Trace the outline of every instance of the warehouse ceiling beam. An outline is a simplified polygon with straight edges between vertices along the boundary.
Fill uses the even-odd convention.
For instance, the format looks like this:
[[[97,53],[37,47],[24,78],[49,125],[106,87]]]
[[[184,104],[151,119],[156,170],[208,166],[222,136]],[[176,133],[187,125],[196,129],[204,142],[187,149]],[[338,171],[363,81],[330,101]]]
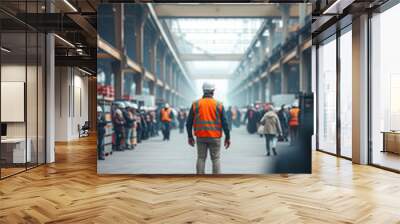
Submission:
[[[232,76],[229,74],[206,74],[208,75],[202,74],[191,74],[192,79],[230,79]]]
[[[175,49],[173,48],[171,43],[168,37],[165,32],[161,23],[155,10],[154,9],[152,4],[149,3],[147,4],[150,14],[154,20],[154,21],[157,26],[159,30],[161,35],[166,43],[166,44],[171,52],[181,70],[183,75],[187,81],[192,90],[196,89],[195,88],[194,85],[188,75]]]
[[[240,61],[242,57],[242,54],[181,54],[181,59],[184,61]]]
[[[280,18],[280,13],[279,8],[275,5],[271,4],[267,5],[262,3],[254,3],[250,5],[244,5],[241,7],[237,7],[237,4],[183,4],[179,5],[175,4],[155,4],[154,7],[155,11],[159,18],[272,18]],[[293,7],[290,11],[290,17],[298,17],[299,15],[297,7]],[[264,7],[260,7],[261,4]]]

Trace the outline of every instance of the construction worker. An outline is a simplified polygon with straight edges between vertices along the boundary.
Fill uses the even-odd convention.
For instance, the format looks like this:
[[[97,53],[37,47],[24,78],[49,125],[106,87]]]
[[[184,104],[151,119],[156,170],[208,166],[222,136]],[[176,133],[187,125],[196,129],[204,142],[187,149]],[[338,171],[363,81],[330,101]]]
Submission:
[[[289,125],[290,141],[290,145],[294,145],[296,143],[298,135],[299,117],[300,110],[297,103],[293,103],[292,107],[289,111]]]
[[[97,142],[98,156],[98,160],[103,160],[105,159],[104,146],[104,137],[106,132],[106,128],[107,122],[104,115],[103,110],[101,106],[97,106],[97,135],[98,133]]]
[[[179,110],[177,119],[178,121],[179,133],[183,133],[184,131],[185,124],[187,116],[186,112],[183,108],[179,108],[181,109]]]
[[[171,123],[173,116],[172,109],[170,108],[168,103],[166,103],[162,109],[160,111],[162,126],[163,140],[170,140],[170,133]]]
[[[126,143],[123,141],[125,137],[124,127],[125,125],[125,120],[123,116],[123,112],[122,112],[125,108],[125,104],[122,102],[116,102],[116,104],[117,108],[116,108],[114,113],[112,117],[115,136],[115,147],[116,151],[124,151],[124,146],[120,144],[122,143]]]
[[[123,112],[123,115],[126,122],[125,123],[125,148],[130,150],[134,149],[134,147],[131,140],[132,138],[133,129],[135,125],[134,115],[132,110],[133,108],[133,104],[129,102],[125,102],[126,108]]]
[[[203,97],[192,104],[188,117],[186,125],[188,136],[188,141],[189,145],[194,146],[195,144],[195,140],[193,136],[193,127],[197,142],[197,164],[196,166],[197,174],[205,174],[205,163],[207,156],[209,150],[212,162],[212,170],[213,174],[218,174],[221,172],[220,167],[220,145],[223,129],[225,136],[225,140],[224,145],[227,150],[230,145],[230,133],[224,109],[222,104],[214,99],[213,98],[215,87],[213,84],[208,83],[204,83],[202,88],[204,93]]]

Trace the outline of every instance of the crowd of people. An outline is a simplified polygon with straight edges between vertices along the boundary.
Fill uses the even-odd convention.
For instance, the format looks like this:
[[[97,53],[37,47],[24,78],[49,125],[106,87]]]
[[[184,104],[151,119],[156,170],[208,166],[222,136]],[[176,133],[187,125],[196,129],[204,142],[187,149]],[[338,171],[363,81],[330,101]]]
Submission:
[[[173,109],[167,104],[157,107],[140,107],[135,103],[128,101],[115,101],[111,107],[111,121],[113,129],[112,142],[112,150],[117,151],[132,150],[143,141],[153,137],[158,136],[161,130],[164,142],[170,140],[170,130],[175,128],[179,129],[179,133],[184,133],[186,121],[188,116],[188,108]],[[226,111],[226,119],[230,131],[234,127],[238,128],[241,124],[245,124],[249,134],[257,134],[265,138],[266,146],[266,155],[271,156],[271,150],[273,155],[277,155],[276,146],[278,141],[288,142],[292,145],[296,142],[298,134],[299,118],[300,109],[296,103],[290,105],[283,105],[279,108],[274,107],[271,103],[250,105],[246,108],[241,109],[236,106],[229,106]],[[104,139],[106,132],[106,125],[110,122],[106,120],[101,107],[98,107],[98,121],[97,125],[98,133],[98,157],[101,161],[105,158],[104,147]]]
[[[117,151],[132,150],[143,141],[159,135],[160,130],[163,135],[163,140],[169,140],[169,135],[170,129],[178,127],[182,134],[186,118],[186,110],[182,108],[178,111],[171,108],[166,104],[162,107],[140,107],[135,103],[128,101],[115,101],[111,107],[111,121],[113,130],[112,139],[112,150]],[[106,118],[105,114],[100,106],[97,108],[98,114],[97,126],[98,132],[98,160],[105,160],[104,145],[104,139],[106,132],[106,126],[109,122]],[[168,117],[163,113],[166,108],[168,108]],[[177,121],[174,119],[177,112]]]
[[[286,142],[290,141],[290,145],[293,145],[297,142],[300,110],[298,105],[295,101],[291,106],[282,104],[280,108],[275,108],[271,103],[252,105],[248,106],[243,122],[247,124],[246,128],[247,128],[248,133],[253,134],[258,133],[261,137],[265,137],[266,145],[266,155],[270,157],[272,151],[273,155],[277,155],[276,146],[278,141]]]

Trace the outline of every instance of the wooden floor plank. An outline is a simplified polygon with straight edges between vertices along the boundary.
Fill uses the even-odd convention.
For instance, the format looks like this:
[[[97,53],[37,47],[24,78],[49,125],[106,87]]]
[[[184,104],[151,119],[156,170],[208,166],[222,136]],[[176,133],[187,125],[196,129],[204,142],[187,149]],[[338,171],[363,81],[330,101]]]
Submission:
[[[190,176],[172,176],[96,175],[96,138],[90,137],[65,144],[57,144],[56,155],[56,163],[40,167],[0,181],[0,223],[152,223],[386,223],[400,223],[400,175],[368,166],[353,165],[350,161],[340,159],[318,152],[313,152],[313,175],[239,175],[215,178]]]

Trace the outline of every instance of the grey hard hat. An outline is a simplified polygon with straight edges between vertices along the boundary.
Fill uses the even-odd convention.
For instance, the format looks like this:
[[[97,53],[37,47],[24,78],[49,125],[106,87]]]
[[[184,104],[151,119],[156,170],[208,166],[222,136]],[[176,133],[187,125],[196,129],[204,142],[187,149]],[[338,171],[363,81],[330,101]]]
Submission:
[[[124,102],[118,101],[114,103],[116,104],[115,105],[119,108],[125,109],[124,108],[126,107]]]
[[[127,101],[124,102],[125,108],[131,108],[132,106],[131,102]]]
[[[202,87],[203,91],[214,91],[215,89],[215,85],[213,83],[205,82],[204,82]]]
[[[132,108],[137,109],[138,109],[138,105],[135,103],[130,103],[132,104]]]

